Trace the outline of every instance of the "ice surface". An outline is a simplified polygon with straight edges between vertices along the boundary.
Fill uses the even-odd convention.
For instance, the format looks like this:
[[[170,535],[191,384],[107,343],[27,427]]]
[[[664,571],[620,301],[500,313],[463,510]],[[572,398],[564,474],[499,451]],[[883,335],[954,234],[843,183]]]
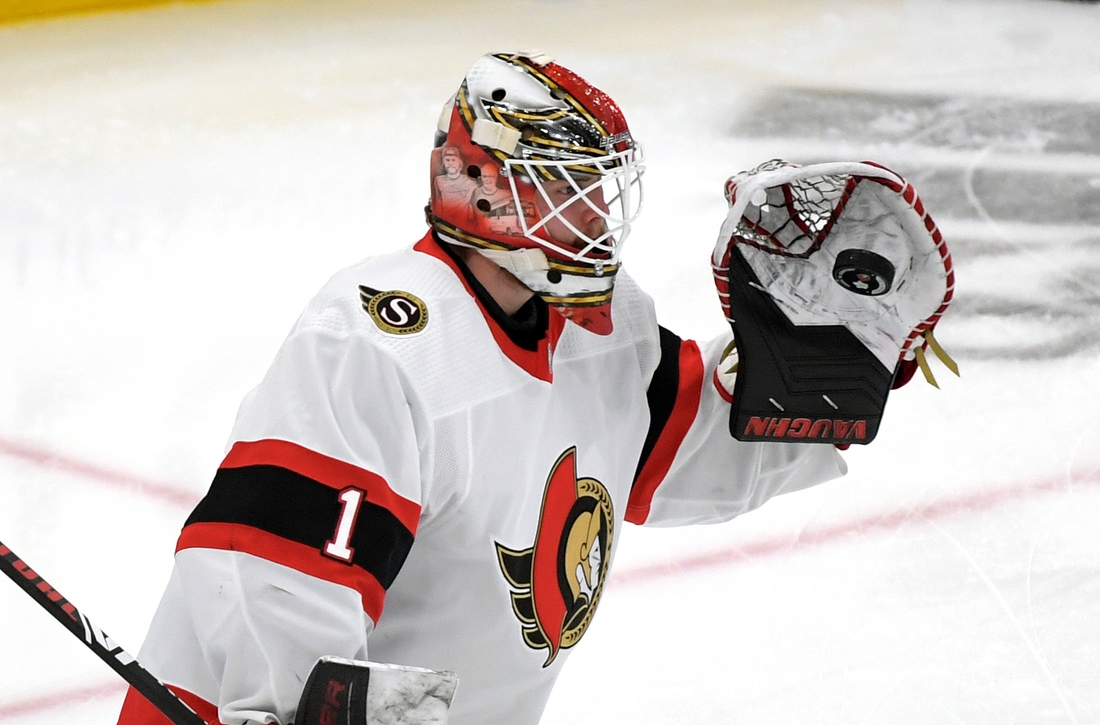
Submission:
[[[545,0],[507,4],[247,0],[78,17],[0,29],[0,537],[126,648],[136,652],[168,574],[175,537],[188,508],[110,471],[168,484],[197,499],[211,478],[240,399],[262,374],[305,300],[338,268],[368,254],[408,244],[421,234],[428,152],[439,108],[474,58],[489,50],[540,46],[617,97],[648,155],[646,207],[626,249],[624,263],[655,298],[662,323],[686,336],[708,338],[724,327],[706,263],[725,210],[721,184],[728,175],[779,155],[797,162],[870,159],[889,165],[914,183],[947,237],[957,263],[958,300],[937,331],[962,366],[961,380],[938,368],[942,391],[915,383],[894,395],[875,444],[847,453],[852,472],[845,480],[779,499],[729,525],[666,531],[626,529],[600,613],[566,669],[544,722],[671,723],[1100,723],[1100,76],[1100,6],[1052,0],[788,0],[766,3]],[[0,584],[0,723],[112,723],[122,697],[113,675],[15,587]],[[63,454],[47,466],[27,449]]]

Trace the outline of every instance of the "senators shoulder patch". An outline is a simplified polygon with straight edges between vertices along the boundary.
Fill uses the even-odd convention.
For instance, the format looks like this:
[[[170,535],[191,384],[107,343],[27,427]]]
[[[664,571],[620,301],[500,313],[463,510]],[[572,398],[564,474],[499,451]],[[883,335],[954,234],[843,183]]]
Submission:
[[[398,290],[380,291],[363,285],[359,286],[360,299],[366,312],[383,332],[394,335],[408,335],[418,333],[424,329],[428,321],[428,310],[426,305],[421,299],[410,293]]]

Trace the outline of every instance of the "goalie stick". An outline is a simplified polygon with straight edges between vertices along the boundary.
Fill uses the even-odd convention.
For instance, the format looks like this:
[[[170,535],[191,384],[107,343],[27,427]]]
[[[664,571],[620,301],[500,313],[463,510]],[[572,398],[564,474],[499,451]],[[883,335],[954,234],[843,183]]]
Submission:
[[[0,541],[0,569],[48,612],[71,632],[137,691],[176,725],[209,725],[205,721],[104,632],[68,601],[9,548]]]
[[[306,682],[297,710],[297,721],[303,725],[378,725],[385,722],[403,725],[444,725],[459,680],[453,672],[439,672],[420,668],[347,660],[335,657],[322,657],[315,665]],[[210,725],[65,598],[8,547],[0,541],[0,569],[80,640],[175,725]]]

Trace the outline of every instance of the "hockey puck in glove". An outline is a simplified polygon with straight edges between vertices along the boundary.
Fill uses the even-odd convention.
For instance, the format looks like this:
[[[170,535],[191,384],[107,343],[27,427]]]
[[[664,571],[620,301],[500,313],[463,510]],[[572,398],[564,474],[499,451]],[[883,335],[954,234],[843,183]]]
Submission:
[[[874,252],[863,249],[846,249],[838,254],[833,271],[833,279],[848,291],[865,296],[878,296],[884,294],[890,290],[894,279],[895,269],[892,263],[884,257]]]

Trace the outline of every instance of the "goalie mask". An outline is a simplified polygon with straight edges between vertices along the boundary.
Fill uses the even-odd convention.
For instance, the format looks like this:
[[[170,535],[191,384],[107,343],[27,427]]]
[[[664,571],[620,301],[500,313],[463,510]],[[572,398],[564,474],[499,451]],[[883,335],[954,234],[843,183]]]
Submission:
[[[432,158],[431,224],[442,241],[473,248],[508,271],[567,318],[595,333],[605,335],[612,331],[611,300],[622,245],[641,204],[641,154],[616,103],[575,74],[537,53],[485,55],[474,64],[453,100],[443,108]]]

